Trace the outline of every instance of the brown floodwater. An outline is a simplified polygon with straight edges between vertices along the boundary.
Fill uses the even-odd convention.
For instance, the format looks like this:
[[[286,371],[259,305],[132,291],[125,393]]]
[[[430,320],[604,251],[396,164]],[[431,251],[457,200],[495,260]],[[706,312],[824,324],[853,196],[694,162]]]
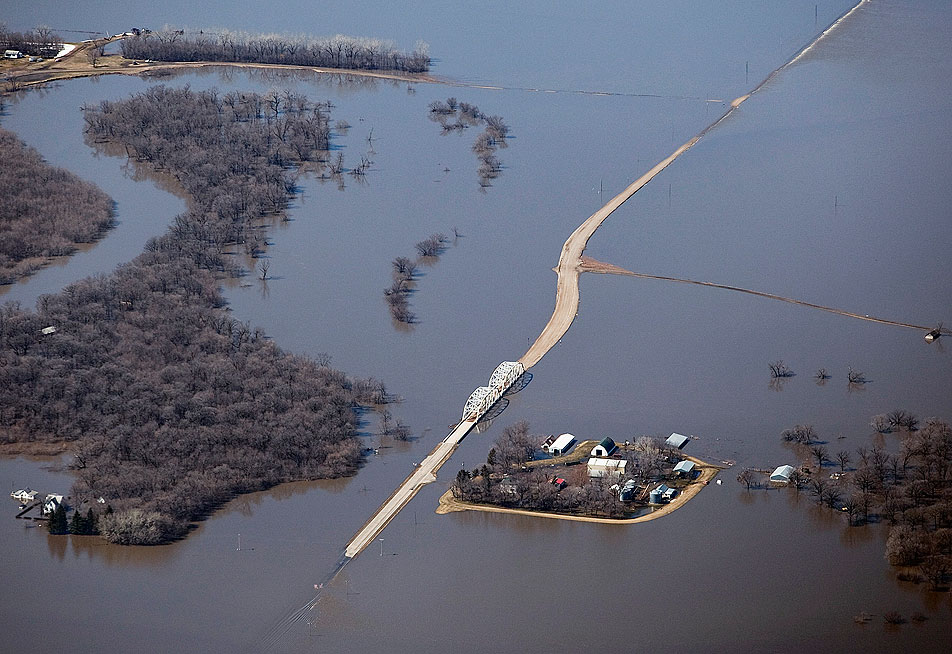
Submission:
[[[493,20],[484,9],[442,7],[432,26],[436,73],[512,87],[622,91],[632,95],[605,96],[382,83],[347,85],[304,77],[205,71],[163,80],[196,88],[294,88],[334,102],[333,117],[353,125],[334,140],[347,161],[358,162],[373,128],[374,164],[363,185],[347,177],[345,188],[303,176],[288,218],[270,228],[271,281],[247,278],[226,290],[232,311],[295,352],[332,354],[334,364],[351,373],[379,377],[404,400],[392,410],[415,431],[410,444],[381,440],[367,423],[363,439],[379,449],[354,478],[283,486],[233,500],[179,543],[155,548],[120,548],[89,537],[54,537],[8,512],[0,527],[5,592],[0,593],[5,651],[288,651],[541,651],[607,648],[636,651],[699,648],[711,651],[948,651],[952,626],[950,595],[898,581],[884,559],[884,527],[849,528],[844,518],[789,490],[742,490],[730,469],[681,509],[659,520],[632,526],[596,525],[487,513],[432,513],[458,467],[476,467],[504,426],[526,418],[535,432],[624,439],[643,434],[691,433],[690,454],[764,469],[797,460],[778,434],[795,423],[813,424],[834,452],[870,444],[869,417],[898,408],[952,420],[949,345],[924,342],[922,334],[715,289],[609,275],[582,275],[580,316],[561,342],[533,368],[534,378],[486,432],[470,434],[442,472],[324,592],[313,611],[275,638],[267,634],[312,598],[352,535],[457,419],[464,400],[501,361],[521,356],[552,312],[558,251],[568,234],[611,196],[722,113],[723,103],[753,87],[851,2],[762,3],[736,1],[709,7],[687,2],[649,2],[628,22],[625,3],[581,9],[526,3]],[[951,250],[947,153],[952,145],[952,62],[947,45],[952,19],[946,2],[872,2],[794,66],[785,71],[609,218],[591,241],[587,254],[632,270],[736,285],[916,324],[951,323],[947,264]],[[11,104],[1,121],[49,159],[99,184],[117,200],[119,226],[89,252],[10,289],[27,306],[40,294],[134,256],[185,204],[148,180],[137,180],[125,161],[83,144],[80,104],[124,97],[157,82],[119,77],[67,82]],[[501,178],[480,192],[470,132],[442,136],[426,114],[426,105],[449,94],[505,118],[512,129]],[[395,330],[382,297],[394,256],[411,256],[415,241],[456,227],[462,236],[420,277],[410,305],[421,321],[410,330]],[[338,32],[391,34],[411,45],[419,22],[383,6],[376,14],[335,8]],[[0,459],[0,486],[63,492],[72,481],[47,460]],[[234,27],[311,30],[285,2],[267,16],[236,17]],[[879,616],[890,610],[925,613],[928,621],[889,629]],[[778,388],[769,386],[767,363],[781,358],[798,374]],[[199,7],[181,5],[189,24],[220,24]],[[592,41],[592,52],[569,58],[556,46]],[[870,383],[850,390],[845,380],[849,366],[865,372]],[[53,22],[24,6],[13,19]],[[822,366],[833,375],[822,387],[811,376]],[[518,35],[527,53],[515,57],[512,44]],[[862,611],[876,616],[867,625],[853,623]]]

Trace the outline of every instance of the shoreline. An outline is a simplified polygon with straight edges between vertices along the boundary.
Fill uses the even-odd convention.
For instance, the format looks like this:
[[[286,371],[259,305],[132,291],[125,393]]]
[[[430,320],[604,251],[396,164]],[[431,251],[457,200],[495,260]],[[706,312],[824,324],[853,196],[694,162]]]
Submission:
[[[457,512],[476,511],[513,514],[552,519],[603,524],[618,524],[627,525],[645,522],[663,517],[682,507],[714,479],[723,467],[705,462],[695,457],[684,455],[685,459],[693,461],[700,470],[701,474],[669,503],[663,505],[647,514],[631,518],[614,518],[574,515],[502,507],[486,504],[476,504],[454,499],[451,488],[441,496],[435,513],[441,515]]]
[[[248,68],[313,72],[319,74],[356,76],[410,83],[451,84],[451,80],[444,80],[426,73],[412,73],[384,70],[369,70],[321,67],[287,64],[276,64],[249,62],[207,61],[175,62],[140,62],[117,55],[104,57],[97,66],[87,63],[75,64],[76,56],[100,43],[81,43],[66,55],[43,66],[28,69],[9,76],[8,80],[18,87],[10,90],[23,89],[51,82],[107,75],[141,75],[160,72],[221,66],[225,67]]]

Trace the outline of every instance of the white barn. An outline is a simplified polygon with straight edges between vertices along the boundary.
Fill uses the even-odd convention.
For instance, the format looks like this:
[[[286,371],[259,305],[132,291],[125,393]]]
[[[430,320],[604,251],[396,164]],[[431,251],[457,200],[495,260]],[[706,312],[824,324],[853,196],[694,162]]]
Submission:
[[[543,449],[553,456],[560,456],[569,452],[572,448],[576,441],[575,437],[569,433],[563,433],[548,446],[544,446]]]
[[[591,453],[593,457],[607,457],[614,453],[618,448],[615,442],[610,437],[606,437],[594,447]]]

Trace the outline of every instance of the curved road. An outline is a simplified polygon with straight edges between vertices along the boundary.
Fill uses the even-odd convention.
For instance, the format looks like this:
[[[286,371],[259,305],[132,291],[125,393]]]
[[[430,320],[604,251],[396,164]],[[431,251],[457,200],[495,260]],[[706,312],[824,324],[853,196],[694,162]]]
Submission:
[[[540,335],[527,351],[519,360],[527,370],[539,362],[544,355],[557,343],[568,330],[577,315],[580,297],[579,286],[579,276],[583,269],[581,258],[588,241],[597,229],[612,213],[672,162],[692,147],[706,134],[721,123],[745,101],[760,90],[779,73],[799,60],[842,22],[869,0],[860,0],[808,44],[802,48],[787,62],[773,71],[750,92],[733,100],[727,110],[716,120],[631,184],[585,221],[572,233],[563,245],[558,265],[554,269],[558,276],[555,307],[552,315]]]

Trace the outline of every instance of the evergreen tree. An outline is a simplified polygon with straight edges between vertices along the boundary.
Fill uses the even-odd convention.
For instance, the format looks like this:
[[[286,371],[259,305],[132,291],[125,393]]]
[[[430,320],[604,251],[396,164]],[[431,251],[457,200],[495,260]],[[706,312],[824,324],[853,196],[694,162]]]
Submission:
[[[84,534],[86,530],[85,521],[78,510],[75,510],[69,525],[69,533],[76,535]]]
[[[85,530],[83,533],[87,535],[94,535],[98,534],[97,522],[97,518],[93,512],[92,508],[89,508],[86,516],[85,523]]]
[[[51,515],[48,521],[48,528],[50,533],[56,535],[69,533],[69,526],[66,514],[66,509],[62,504],[58,504],[56,508]]]

